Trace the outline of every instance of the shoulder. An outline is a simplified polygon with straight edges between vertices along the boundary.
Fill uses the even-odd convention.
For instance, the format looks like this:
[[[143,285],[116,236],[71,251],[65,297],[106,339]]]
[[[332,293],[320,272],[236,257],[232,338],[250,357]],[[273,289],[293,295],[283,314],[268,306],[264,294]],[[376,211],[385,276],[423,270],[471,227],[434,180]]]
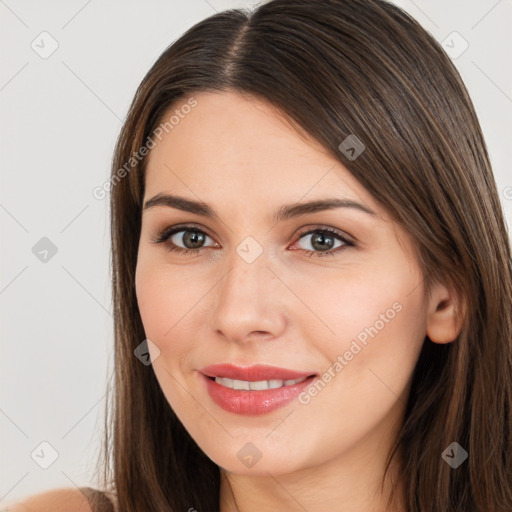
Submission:
[[[20,502],[14,504],[1,511],[10,512],[93,512],[86,495],[81,490],[74,488],[62,488],[43,492],[32,495]]]

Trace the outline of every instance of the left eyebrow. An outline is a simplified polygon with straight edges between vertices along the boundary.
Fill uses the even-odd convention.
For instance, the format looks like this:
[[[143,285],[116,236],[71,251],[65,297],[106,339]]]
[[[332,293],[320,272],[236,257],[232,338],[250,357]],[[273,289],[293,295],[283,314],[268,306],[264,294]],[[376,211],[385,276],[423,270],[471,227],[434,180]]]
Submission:
[[[336,198],[326,198],[307,202],[284,205],[277,210],[272,217],[275,223],[297,217],[307,214],[312,213],[340,208],[350,208],[374,216],[378,215],[366,205],[348,199]],[[173,208],[203,216],[209,218],[219,219],[220,218],[213,208],[205,203],[174,195],[160,193],[144,203],[144,210],[157,206],[164,206]]]
[[[374,216],[378,215],[375,212],[365,205],[348,199],[336,198],[328,198],[302,203],[297,203],[283,206],[274,214],[273,218],[275,222],[278,222],[310,213],[341,208],[351,208]]]

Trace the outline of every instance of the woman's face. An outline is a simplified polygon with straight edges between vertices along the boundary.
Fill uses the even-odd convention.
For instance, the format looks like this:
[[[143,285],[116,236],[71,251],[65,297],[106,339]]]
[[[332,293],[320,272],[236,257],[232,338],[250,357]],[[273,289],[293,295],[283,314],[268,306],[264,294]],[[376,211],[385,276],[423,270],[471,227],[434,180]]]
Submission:
[[[214,217],[161,204],[144,209],[136,273],[136,291],[141,316],[152,354],[154,372],[172,409],[202,450],[219,466],[231,472],[255,475],[281,474],[342,460],[351,460],[355,468],[369,463],[387,450],[403,413],[412,373],[426,334],[428,306],[423,296],[422,274],[411,252],[411,240],[340,163],[311,140],[300,137],[270,105],[232,93],[203,93],[194,96],[196,103],[183,102],[172,109],[176,116],[148,156],[144,204],[160,193],[206,204]],[[295,386],[267,391],[231,390],[206,378],[199,370],[221,362],[244,368],[259,364],[316,376]],[[341,199],[362,205],[315,209],[274,218],[285,206],[330,199]],[[151,241],[164,229],[181,226],[160,245]],[[172,245],[189,253],[168,250]],[[255,377],[246,381],[276,380]]]

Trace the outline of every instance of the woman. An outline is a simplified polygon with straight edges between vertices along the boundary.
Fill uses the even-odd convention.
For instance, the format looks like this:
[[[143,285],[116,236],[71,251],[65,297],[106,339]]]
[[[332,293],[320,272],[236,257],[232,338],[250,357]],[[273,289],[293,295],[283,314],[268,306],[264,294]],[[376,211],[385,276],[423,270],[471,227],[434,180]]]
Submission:
[[[113,284],[115,311],[115,392],[109,410],[101,487],[111,492],[118,511],[187,511],[319,510],[416,512],[479,511],[512,511],[512,276],[508,237],[484,140],[472,103],[457,71],[435,40],[402,10],[381,0],[274,0],[250,12],[239,10],[221,12],[195,25],[164,52],[141,82],[116,146],[110,182]],[[85,488],[92,509],[99,511],[106,496]]]

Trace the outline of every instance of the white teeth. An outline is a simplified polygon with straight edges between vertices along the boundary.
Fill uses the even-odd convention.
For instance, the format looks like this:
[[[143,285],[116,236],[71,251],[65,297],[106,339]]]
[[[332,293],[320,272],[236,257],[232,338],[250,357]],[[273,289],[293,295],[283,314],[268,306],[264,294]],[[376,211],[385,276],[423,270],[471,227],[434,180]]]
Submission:
[[[237,390],[258,390],[275,389],[280,387],[293,385],[304,381],[307,377],[295,380],[280,380],[258,381],[253,382],[233,379],[219,377],[215,377],[215,382],[224,386]]]
[[[232,382],[233,389],[242,390],[249,390],[250,388],[249,382],[246,381],[236,380],[233,379]]]

